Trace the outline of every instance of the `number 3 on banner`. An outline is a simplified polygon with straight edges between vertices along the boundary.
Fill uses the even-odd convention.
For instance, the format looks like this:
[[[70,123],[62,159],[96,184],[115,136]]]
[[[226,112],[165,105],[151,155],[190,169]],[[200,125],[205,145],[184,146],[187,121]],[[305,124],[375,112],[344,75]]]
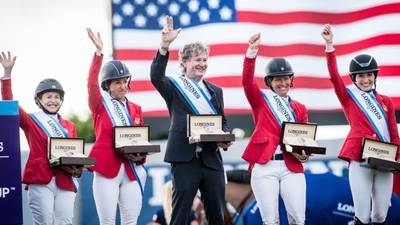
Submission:
[[[0,151],[1,153],[4,149],[3,142],[0,142]]]

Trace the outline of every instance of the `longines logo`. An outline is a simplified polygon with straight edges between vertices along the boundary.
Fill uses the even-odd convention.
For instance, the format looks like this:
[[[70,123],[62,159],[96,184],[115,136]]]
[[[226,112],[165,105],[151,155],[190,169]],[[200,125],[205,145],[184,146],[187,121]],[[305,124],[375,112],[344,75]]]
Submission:
[[[354,214],[354,208],[353,206],[348,204],[344,204],[340,202],[339,201],[337,208],[338,211],[347,213]]]

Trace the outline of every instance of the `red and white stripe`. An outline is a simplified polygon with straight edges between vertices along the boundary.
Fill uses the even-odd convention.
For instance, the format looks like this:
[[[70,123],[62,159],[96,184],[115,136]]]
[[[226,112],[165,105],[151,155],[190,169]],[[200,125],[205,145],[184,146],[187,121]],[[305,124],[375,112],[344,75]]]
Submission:
[[[262,37],[262,45],[258,55],[256,67],[256,76],[261,87],[265,87],[263,80],[265,64],[273,57],[284,57],[288,59],[295,72],[295,83],[289,94],[295,99],[305,104],[309,110],[320,111],[341,109],[329,80],[324,53],[324,43],[320,35],[323,24],[328,23],[333,24],[335,45],[339,69],[347,84],[352,83],[347,75],[349,62],[355,56],[362,53],[370,54],[376,58],[380,67],[377,89],[380,93],[391,96],[395,104],[396,109],[400,109],[400,1],[344,0],[327,1],[313,0],[282,1],[268,0],[236,0],[238,23],[209,24],[183,30],[172,45],[170,51],[170,59],[167,69],[167,75],[180,72],[177,54],[179,48],[189,42],[200,41],[208,45],[211,49],[207,74],[205,78],[224,89],[225,109],[227,113],[248,113],[250,108],[244,94],[241,82],[242,63],[247,46],[247,41],[252,34],[260,32]],[[114,30],[114,52],[116,59],[125,60],[134,75],[133,79],[131,96],[133,101],[139,103],[147,116],[167,115],[166,106],[162,98],[154,89],[149,80],[150,65],[160,41],[160,31],[146,31],[124,30]]]

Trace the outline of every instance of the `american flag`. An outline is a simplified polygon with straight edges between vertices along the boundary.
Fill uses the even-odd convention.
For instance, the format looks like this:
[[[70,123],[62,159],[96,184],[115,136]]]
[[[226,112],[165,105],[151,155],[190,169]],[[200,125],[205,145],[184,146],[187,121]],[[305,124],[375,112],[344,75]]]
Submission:
[[[116,59],[125,61],[133,74],[131,99],[141,105],[146,116],[167,116],[167,108],[162,98],[155,90],[149,80],[150,64],[160,43],[160,33],[167,14],[174,17],[174,27],[184,29],[170,47],[170,59],[167,69],[167,74],[175,74],[179,72],[178,51],[187,42],[201,41],[211,48],[208,69],[205,79],[223,88],[224,92],[225,110],[228,114],[249,113],[249,105],[245,97],[241,83],[242,64],[249,37],[257,32],[261,33],[262,45],[258,55],[255,75],[261,87],[266,88],[263,81],[265,65],[273,57],[284,57],[288,59],[295,72],[294,88],[289,92],[293,98],[305,104],[311,111],[337,111],[341,109],[329,80],[324,52],[324,43],[320,34],[324,24],[328,23],[333,26],[339,70],[348,85],[352,83],[348,75],[348,68],[351,58],[362,53],[371,54],[378,62],[380,70],[377,85],[378,92],[391,96],[397,110],[400,109],[400,1],[369,0],[244,0],[112,0],[112,15],[114,54]]]

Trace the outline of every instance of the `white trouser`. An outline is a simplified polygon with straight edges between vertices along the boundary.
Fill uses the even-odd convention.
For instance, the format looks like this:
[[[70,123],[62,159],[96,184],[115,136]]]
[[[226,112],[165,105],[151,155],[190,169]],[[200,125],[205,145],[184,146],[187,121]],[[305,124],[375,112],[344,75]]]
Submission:
[[[294,173],[288,170],[283,160],[272,160],[265,164],[258,164],[256,163],[252,171],[251,178],[251,185],[263,220],[263,224],[268,225],[279,225],[279,194],[280,194],[284,202],[287,212],[289,224],[303,225],[305,222],[306,198],[306,185],[304,173]]]
[[[71,191],[68,191],[58,188],[55,181],[55,177],[53,177],[50,182],[46,185],[40,184],[30,184],[28,191],[28,203],[32,213],[33,221],[33,225],[72,225],[74,204],[76,193]],[[77,189],[78,182],[74,182]]]
[[[147,174],[143,166],[135,166],[136,175],[140,178],[140,184],[137,180],[133,181],[130,181],[127,175],[123,164],[121,164],[118,175],[114,178],[110,179],[103,176],[96,172],[94,172],[93,188],[93,193],[97,211],[99,217],[100,225],[115,225],[117,204],[119,204],[121,219],[121,225],[136,225],[142,206],[142,193],[141,184],[143,189],[145,184]]]
[[[385,221],[390,204],[393,185],[393,174],[389,172],[380,171],[368,168],[361,167],[359,162],[351,160],[349,168],[349,179],[353,200],[355,212],[355,216],[360,219],[362,223],[369,224],[369,218],[371,217],[372,222],[380,223]],[[372,204],[372,213],[371,210],[371,202]]]

